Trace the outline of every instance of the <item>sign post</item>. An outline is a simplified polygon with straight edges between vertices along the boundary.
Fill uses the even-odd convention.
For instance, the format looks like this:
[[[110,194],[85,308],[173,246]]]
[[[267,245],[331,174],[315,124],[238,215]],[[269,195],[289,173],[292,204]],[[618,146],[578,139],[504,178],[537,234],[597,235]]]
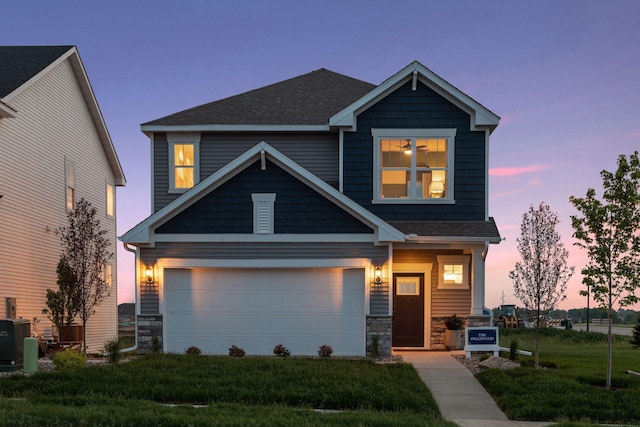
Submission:
[[[468,360],[471,356],[471,352],[476,351],[492,351],[495,357],[499,356],[498,327],[467,327],[465,331],[465,356]]]

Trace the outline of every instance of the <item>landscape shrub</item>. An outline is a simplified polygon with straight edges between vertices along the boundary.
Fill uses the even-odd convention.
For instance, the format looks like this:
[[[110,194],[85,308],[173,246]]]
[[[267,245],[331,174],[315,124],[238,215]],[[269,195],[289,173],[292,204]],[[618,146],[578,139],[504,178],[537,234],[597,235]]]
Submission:
[[[325,358],[331,357],[333,350],[331,346],[326,344],[319,347],[318,354],[319,356]]]
[[[510,341],[510,352],[509,359],[513,361],[518,361],[519,357],[518,352],[518,346],[519,344],[517,339],[514,339]]]
[[[198,356],[196,355],[201,355],[202,353],[201,349],[196,346],[191,346],[185,350],[185,352],[187,355]]]
[[[370,356],[374,359],[378,359],[379,357],[379,342],[380,338],[378,334],[377,334],[372,337],[372,340]]]
[[[275,346],[273,350],[273,354],[279,357],[281,357],[286,358],[290,356],[290,350],[281,344],[279,344]]]
[[[158,354],[162,353],[162,345],[160,340],[158,336],[153,336],[151,342],[151,352],[154,354]]]
[[[235,345],[232,345],[229,349],[229,356],[234,357],[238,357],[240,358],[245,356],[245,350]]]
[[[71,370],[81,368],[86,365],[86,356],[81,352],[76,350],[70,349],[66,349],[55,354],[53,358],[53,363],[56,369],[62,371],[67,370]]]
[[[121,358],[121,342],[117,339],[112,339],[104,344],[104,350],[108,355],[108,363],[117,363]]]

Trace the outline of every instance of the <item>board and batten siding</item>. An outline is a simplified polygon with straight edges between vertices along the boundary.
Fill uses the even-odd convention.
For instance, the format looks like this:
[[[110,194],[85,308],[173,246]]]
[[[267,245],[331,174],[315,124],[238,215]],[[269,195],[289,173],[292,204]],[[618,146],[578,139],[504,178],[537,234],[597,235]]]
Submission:
[[[45,307],[47,288],[56,289],[56,269],[61,250],[60,237],[56,230],[67,225],[65,198],[65,161],[71,161],[75,167],[76,199],[85,198],[97,209],[101,226],[107,230],[107,237],[111,243],[110,249],[114,254],[112,261],[112,285],[110,295],[88,321],[87,340],[89,352],[98,352],[107,340],[117,337],[117,309],[116,226],[115,219],[106,216],[106,183],[114,184],[114,176],[106,157],[95,126],[75,78],[73,70],[68,60],[62,62],[9,102],[18,112],[16,118],[0,119],[0,172],[1,178],[0,227],[0,316],[4,317],[5,297],[16,298],[18,316],[32,321],[32,328],[45,335],[51,335],[51,324],[41,310]],[[34,328],[34,318],[38,318],[41,322]]]
[[[338,136],[334,133],[237,133],[228,132],[224,133],[202,133],[200,143],[200,182],[263,140],[312,173],[336,188],[339,180],[338,161]],[[166,133],[155,133],[152,140],[154,157],[153,162],[153,180],[154,212],[158,210],[178,197],[179,194],[169,194],[169,160],[168,153],[169,147]]]
[[[157,242],[154,248],[140,248],[140,258],[141,266],[154,265],[158,259],[164,258],[181,259],[243,260],[260,259],[290,260],[301,259],[323,259],[362,258],[371,259],[373,264],[377,265],[386,263],[389,249],[385,246],[375,246],[371,243],[361,242],[354,242],[332,243],[327,242],[253,243],[246,242],[226,243],[176,242],[169,243],[162,242]],[[140,314],[157,314],[159,309],[159,296],[157,286],[140,285]]]

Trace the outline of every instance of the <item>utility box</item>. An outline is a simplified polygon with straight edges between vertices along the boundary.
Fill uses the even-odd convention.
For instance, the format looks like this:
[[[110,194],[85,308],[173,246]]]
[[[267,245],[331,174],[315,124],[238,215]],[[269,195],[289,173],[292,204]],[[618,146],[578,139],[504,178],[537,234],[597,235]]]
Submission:
[[[17,316],[17,309],[16,298],[6,297],[5,300],[5,315],[7,319],[15,319]]]
[[[13,371],[21,369],[23,365],[23,351],[24,339],[30,336],[30,324],[29,320],[17,319],[0,319],[0,372]]]

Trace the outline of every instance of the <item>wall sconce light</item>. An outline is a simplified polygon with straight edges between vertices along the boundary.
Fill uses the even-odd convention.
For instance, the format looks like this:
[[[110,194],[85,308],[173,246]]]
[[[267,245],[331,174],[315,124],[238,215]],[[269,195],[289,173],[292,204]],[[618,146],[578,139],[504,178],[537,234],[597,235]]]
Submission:
[[[154,282],[154,273],[153,268],[152,266],[148,266],[146,270],[146,274],[145,275],[147,284],[152,285]]]
[[[374,283],[379,285],[380,284],[382,283],[382,270],[380,266],[378,266],[375,268],[374,277]]]

